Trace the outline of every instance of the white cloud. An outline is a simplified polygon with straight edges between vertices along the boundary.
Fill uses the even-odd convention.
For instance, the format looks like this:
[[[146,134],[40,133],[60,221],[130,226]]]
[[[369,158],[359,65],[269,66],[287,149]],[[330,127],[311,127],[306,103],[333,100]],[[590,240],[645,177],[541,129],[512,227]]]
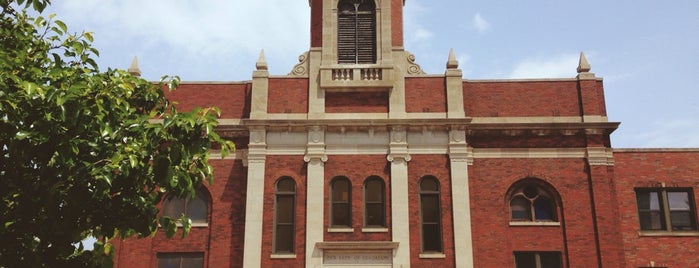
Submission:
[[[489,30],[491,26],[491,24],[482,17],[480,13],[476,13],[473,19],[473,25],[476,30],[480,33],[483,33]]]
[[[292,1],[276,0],[242,1],[208,0],[105,0],[99,1],[63,0],[54,4],[60,17],[79,25],[90,25],[97,29],[85,29],[96,32],[96,38],[105,38],[111,42],[122,42],[135,39],[150,46],[167,46],[184,52],[190,56],[214,57],[237,52],[258,52],[262,48],[277,50],[279,54],[290,53],[298,54],[302,52],[299,48],[307,49],[308,33],[307,21],[309,10],[309,6]]]
[[[510,73],[509,78],[559,78],[574,77],[576,73],[576,70],[579,58],[579,54],[564,54],[548,58],[532,58],[526,59],[515,66],[514,70]]]

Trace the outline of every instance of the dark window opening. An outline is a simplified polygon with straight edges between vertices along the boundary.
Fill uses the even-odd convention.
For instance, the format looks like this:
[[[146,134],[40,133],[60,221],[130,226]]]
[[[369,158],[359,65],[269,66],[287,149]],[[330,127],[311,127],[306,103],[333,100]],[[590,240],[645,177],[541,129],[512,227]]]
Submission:
[[[345,177],[336,177],[331,183],[331,219],[330,227],[351,227],[351,182]]]
[[[378,177],[372,176],[366,180],[365,185],[364,197],[365,207],[365,226],[370,227],[386,227],[385,218],[385,185],[382,179]]]
[[[653,188],[636,189],[636,196],[641,230],[676,231],[692,231],[697,230],[696,210],[694,206],[693,195],[691,189]]]
[[[295,211],[296,207],[295,203],[296,195],[295,181],[289,177],[283,177],[277,181],[275,197],[275,217],[274,222],[275,226],[274,235],[274,253],[294,253],[295,237]]]
[[[515,262],[515,268],[562,268],[561,252],[514,252]]]
[[[527,184],[515,191],[510,200],[511,221],[557,221],[557,212],[555,203],[549,194],[538,185],[534,184]]]
[[[376,23],[375,6],[373,0],[345,0],[338,3],[338,39],[337,41],[338,63],[345,64],[364,64],[376,62]]]
[[[422,179],[419,186],[420,194],[421,235],[422,241],[422,252],[442,252],[442,239],[441,210],[439,184],[436,178],[430,176]]]
[[[158,253],[157,256],[158,264],[157,268],[202,268],[203,264],[204,254],[200,252],[196,253]]]
[[[167,216],[178,219],[185,214],[193,223],[207,223],[208,213],[208,200],[202,190],[198,190],[194,197],[181,198],[174,196],[170,196],[164,201],[162,209],[163,216]]]

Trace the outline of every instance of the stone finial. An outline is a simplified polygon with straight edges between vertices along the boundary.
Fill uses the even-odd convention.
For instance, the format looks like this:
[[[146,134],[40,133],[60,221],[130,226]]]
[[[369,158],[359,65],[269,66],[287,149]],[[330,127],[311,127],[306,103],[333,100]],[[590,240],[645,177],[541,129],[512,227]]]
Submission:
[[[127,70],[127,72],[134,76],[136,76],[140,77],[141,75],[141,71],[139,67],[138,60],[137,56],[135,56],[132,61],[131,65],[130,66]]]
[[[265,57],[264,50],[261,50],[258,60],[256,63],[256,66],[257,70],[268,70],[268,65]]]
[[[457,59],[455,57],[453,49],[450,49],[449,56],[446,66],[447,69],[457,69],[459,64]]]
[[[591,69],[591,67],[585,56],[583,52],[580,53],[579,63],[577,69],[577,73],[586,73],[590,71]]]

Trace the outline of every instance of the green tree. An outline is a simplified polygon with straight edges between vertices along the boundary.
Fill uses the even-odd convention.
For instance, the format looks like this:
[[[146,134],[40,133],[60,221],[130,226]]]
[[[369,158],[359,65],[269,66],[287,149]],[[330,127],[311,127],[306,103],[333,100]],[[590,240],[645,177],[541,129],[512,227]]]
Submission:
[[[42,17],[41,13],[50,0],[0,0],[1,15],[0,26],[0,177],[0,267],[90,267],[111,266],[113,250],[109,239],[135,236],[144,237],[154,234],[160,227],[173,237],[179,222],[187,234],[191,222],[185,217],[175,219],[160,216],[157,206],[166,196],[175,195],[182,198],[194,195],[196,188],[205,182],[211,183],[212,169],[208,162],[211,146],[220,147],[224,156],[234,145],[220,138],[214,131],[219,111],[215,108],[197,109],[182,114],[164,97],[164,90],[177,87],[178,79],[165,78],[156,85],[121,70],[100,71],[94,60],[99,53],[92,45],[92,35],[88,32],[70,34],[65,24],[52,16]],[[88,237],[98,237],[94,250],[85,250],[76,244]]]

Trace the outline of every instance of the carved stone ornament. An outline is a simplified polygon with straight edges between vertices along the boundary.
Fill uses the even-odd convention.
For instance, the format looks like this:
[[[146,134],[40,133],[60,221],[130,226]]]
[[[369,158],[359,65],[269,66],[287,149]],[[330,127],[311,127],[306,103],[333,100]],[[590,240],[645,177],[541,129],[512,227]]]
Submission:
[[[405,128],[401,127],[394,127],[392,131],[392,142],[398,143],[402,143],[406,141],[406,132]]]
[[[250,134],[250,142],[255,144],[259,144],[264,142],[264,132],[260,131],[252,131]]]
[[[313,127],[311,127],[309,135],[311,144],[312,143],[318,143],[322,142],[323,138],[323,132],[322,134],[323,129],[321,127],[315,126]]]
[[[457,143],[465,141],[465,131],[461,130],[452,130],[450,134],[451,138],[451,142],[457,142]]]
[[[421,66],[416,63],[415,62],[416,58],[413,54],[406,51],[407,57],[407,74],[410,75],[422,75],[427,74],[422,70]]]
[[[298,57],[299,61],[299,63],[294,66],[292,70],[292,71],[287,75],[292,76],[304,77],[308,75],[308,63],[309,53],[310,52],[306,51]]]

